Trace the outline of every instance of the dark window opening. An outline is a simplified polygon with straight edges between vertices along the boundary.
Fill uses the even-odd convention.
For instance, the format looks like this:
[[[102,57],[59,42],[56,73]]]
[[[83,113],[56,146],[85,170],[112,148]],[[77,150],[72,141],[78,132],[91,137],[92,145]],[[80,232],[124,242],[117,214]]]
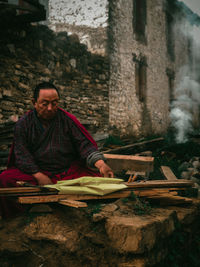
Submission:
[[[140,102],[144,102],[146,98],[147,78],[147,68],[146,59],[147,58],[143,57],[141,59],[136,61],[135,64],[135,82],[136,94],[139,99]]]
[[[166,73],[168,77],[168,81],[169,95],[169,103],[173,103],[172,102],[174,99],[175,98],[174,93],[174,85],[175,75],[174,71],[170,69],[166,69]]]
[[[145,34],[146,24],[146,0],[133,0],[133,27],[136,38],[136,40],[143,42],[146,42]]]
[[[166,36],[167,52],[171,61],[174,61],[175,59],[175,50],[174,52],[175,45],[174,30],[173,25],[174,27],[174,23],[175,9],[175,1],[171,0],[168,0],[166,6]]]

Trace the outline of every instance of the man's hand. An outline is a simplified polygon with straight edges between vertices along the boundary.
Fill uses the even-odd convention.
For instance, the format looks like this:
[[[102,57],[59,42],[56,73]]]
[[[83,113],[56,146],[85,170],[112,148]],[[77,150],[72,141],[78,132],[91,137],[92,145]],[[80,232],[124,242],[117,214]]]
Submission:
[[[39,185],[42,185],[53,184],[50,178],[46,175],[40,172],[36,172],[38,173],[32,174],[37,181]]]
[[[104,176],[104,177],[108,177],[113,178],[114,176],[114,174],[110,167],[102,160],[98,160],[94,165],[99,169],[100,174]]]

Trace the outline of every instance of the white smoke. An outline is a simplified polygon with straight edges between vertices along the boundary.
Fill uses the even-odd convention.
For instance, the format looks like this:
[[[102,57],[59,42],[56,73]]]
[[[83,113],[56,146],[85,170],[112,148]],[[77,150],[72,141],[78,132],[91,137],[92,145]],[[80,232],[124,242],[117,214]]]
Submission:
[[[198,83],[190,78],[186,73],[189,67],[185,66],[181,68],[179,73],[180,81],[175,91],[176,99],[172,102],[170,116],[172,125],[176,130],[176,136],[175,138],[177,143],[183,143],[187,141],[188,139],[188,134],[192,132],[193,128],[193,110],[197,109],[194,107],[198,107],[200,103],[200,87]]]
[[[195,118],[197,118],[199,114],[200,100],[200,85],[199,81],[200,75],[200,27],[190,25],[189,23],[179,23],[178,27],[182,33],[189,39],[192,40],[191,51],[193,59],[192,65],[188,63],[188,64],[180,68],[179,72],[177,76],[177,85],[174,92],[175,100],[171,104],[171,109],[170,116],[172,125],[176,131],[176,136],[175,138],[177,143],[183,143],[188,141],[188,136],[193,130]]]

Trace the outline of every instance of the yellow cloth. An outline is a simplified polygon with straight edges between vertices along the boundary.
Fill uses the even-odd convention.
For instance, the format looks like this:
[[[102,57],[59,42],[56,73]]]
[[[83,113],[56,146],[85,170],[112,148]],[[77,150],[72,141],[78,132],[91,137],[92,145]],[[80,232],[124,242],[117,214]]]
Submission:
[[[94,177],[85,177],[87,176],[76,179],[70,180],[66,180],[58,181],[58,183],[53,185],[47,185],[44,187],[56,188],[59,192],[59,194],[80,194],[84,195],[85,194],[94,195],[98,195],[102,196],[113,192],[127,188],[127,187],[124,183],[123,179],[112,178]]]

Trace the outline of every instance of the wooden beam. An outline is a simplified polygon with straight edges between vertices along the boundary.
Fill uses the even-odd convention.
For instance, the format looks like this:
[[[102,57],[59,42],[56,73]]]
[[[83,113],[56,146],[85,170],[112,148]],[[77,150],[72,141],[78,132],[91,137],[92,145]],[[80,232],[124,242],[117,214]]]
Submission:
[[[152,157],[137,156],[125,155],[105,154],[104,155],[104,156],[106,159],[108,165],[112,168],[114,172],[117,171],[125,170],[142,171],[149,172],[153,171],[154,158]]]
[[[168,166],[161,166],[161,171],[168,181],[169,180],[177,180],[177,178],[172,171]]]

